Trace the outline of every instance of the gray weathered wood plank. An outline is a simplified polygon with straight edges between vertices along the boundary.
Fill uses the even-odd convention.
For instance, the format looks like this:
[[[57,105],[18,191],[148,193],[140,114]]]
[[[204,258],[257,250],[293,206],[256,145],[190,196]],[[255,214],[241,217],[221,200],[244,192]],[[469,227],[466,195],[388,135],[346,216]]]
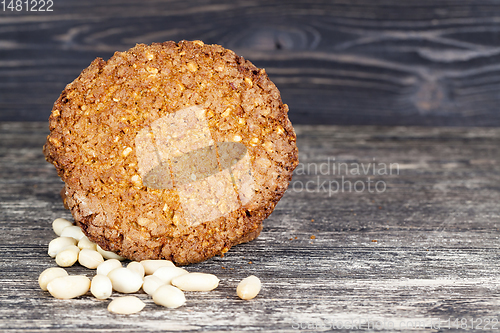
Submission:
[[[62,185],[53,168],[44,161],[41,150],[47,131],[47,123],[0,123],[0,329],[4,332],[84,332],[129,331],[152,332],[166,330],[203,331],[274,331],[287,332],[324,330],[313,325],[328,325],[332,322],[371,325],[369,332],[404,325],[421,322],[427,331],[440,320],[470,320],[497,319],[500,308],[500,252],[498,244],[500,221],[500,133],[499,129],[301,126],[296,127],[302,165],[319,164],[335,157],[335,163],[399,163],[399,174],[374,176],[374,180],[386,182],[387,189],[384,193],[354,192],[335,193],[330,196],[318,187],[317,175],[296,173],[291,187],[268,220],[260,237],[253,242],[234,247],[223,258],[217,257],[199,264],[188,266],[188,270],[215,273],[221,280],[220,287],[210,293],[187,293],[188,304],[172,311],[157,306],[143,293],[136,294],[148,304],[140,314],[125,316],[112,315],[106,311],[107,301],[99,301],[88,295],[69,301],[56,300],[38,288],[37,279],[40,272],[56,263],[46,254],[48,242],[54,237],[50,224],[57,217],[71,217],[62,205],[58,193]],[[235,288],[239,280],[251,274],[259,276],[263,283],[263,290],[256,299],[247,302],[236,298]],[[80,273],[92,276],[91,271],[76,265],[67,270],[72,274]],[[366,175],[344,175],[346,180],[366,182]],[[320,175],[322,181],[340,180],[341,174]],[[311,192],[299,191],[299,184],[308,182]]]

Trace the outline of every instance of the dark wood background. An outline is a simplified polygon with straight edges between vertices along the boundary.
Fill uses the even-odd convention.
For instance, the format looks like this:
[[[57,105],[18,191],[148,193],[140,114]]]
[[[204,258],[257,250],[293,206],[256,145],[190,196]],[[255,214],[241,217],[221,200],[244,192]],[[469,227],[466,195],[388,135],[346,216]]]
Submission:
[[[193,1],[125,0],[54,0],[53,13],[0,12],[0,121],[46,121],[53,102],[67,83],[71,82],[95,57],[109,58],[115,50],[125,50],[138,43],[160,42],[165,40],[200,39],[208,43],[217,43],[232,49],[266,70],[282,92],[283,100],[290,105],[290,117],[295,124],[352,124],[448,126],[499,126],[500,78],[500,1],[451,0],[447,1],[424,0],[412,1],[386,0],[279,1],[269,0],[239,1],[197,0]]]

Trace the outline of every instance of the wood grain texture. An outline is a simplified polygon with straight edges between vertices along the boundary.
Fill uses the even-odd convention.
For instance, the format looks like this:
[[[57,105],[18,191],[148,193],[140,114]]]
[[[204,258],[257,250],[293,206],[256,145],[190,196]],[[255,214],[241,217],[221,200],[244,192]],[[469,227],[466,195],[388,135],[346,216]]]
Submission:
[[[96,57],[108,58],[116,51],[123,51],[138,43],[162,42],[166,40],[197,39],[231,48],[267,71],[282,93],[283,100],[290,105],[290,117],[294,123],[347,125],[360,124],[399,125],[500,126],[499,100],[500,76],[500,3],[486,0],[408,1],[385,0],[281,1],[268,0],[244,1],[197,0],[193,1],[123,0],[97,1],[55,0],[54,11],[50,13],[22,13],[0,12],[0,120],[47,120],[52,105],[66,84],[70,82]]]
[[[37,278],[41,271],[56,264],[46,253],[49,241],[54,237],[50,222],[57,217],[71,217],[63,207],[58,193],[62,185],[53,167],[44,161],[41,149],[47,133],[47,123],[0,123],[0,331],[5,332],[91,332],[220,331],[321,331],[333,321],[345,325],[366,323],[359,328],[368,331],[386,331],[392,325],[404,332],[408,325],[423,324],[422,332],[434,332],[439,319],[444,326],[447,318],[472,320],[497,319],[500,308],[500,251],[498,244],[500,221],[500,133],[497,129],[457,128],[296,126],[301,163],[310,174],[297,172],[287,193],[264,224],[264,229],[258,240],[232,248],[223,258],[217,257],[199,264],[189,266],[187,270],[215,273],[221,280],[220,286],[211,293],[187,293],[188,304],[172,311],[155,305],[146,294],[136,294],[148,304],[140,314],[125,316],[114,315],[106,312],[108,301],[99,301],[88,295],[69,301],[56,300],[38,288]],[[366,181],[367,175],[354,175],[350,172],[314,172],[314,166],[326,163],[329,158],[337,163],[352,163],[365,167],[370,163],[394,163],[399,164],[399,174],[370,176],[373,180],[386,182],[387,190],[380,193],[346,191],[330,195],[321,189],[321,181]],[[240,301],[235,294],[236,284],[251,273],[261,278],[264,287],[257,298],[251,301]],[[92,275],[92,271],[77,265],[68,269],[70,273]],[[298,189],[309,181],[309,192]]]

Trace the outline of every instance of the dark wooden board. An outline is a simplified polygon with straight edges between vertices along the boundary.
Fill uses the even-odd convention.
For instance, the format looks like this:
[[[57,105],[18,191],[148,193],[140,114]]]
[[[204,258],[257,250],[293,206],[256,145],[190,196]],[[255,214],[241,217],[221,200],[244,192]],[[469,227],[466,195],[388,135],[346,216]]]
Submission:
[[[192,1],[126,0],[97,1],[54,0],[53,12],[0,12],[0,120],[46,120],[55,101],[66,84],[72,81],[96,57],[108,58],[116,51],[123,51],[138,43],[162,42],[166,40],[199,39],[233,49],[267,71],[282,93],[283,100],[290,105],[290,118],[296,124],[467,126],[499,126],[500,50],[500,3],[487,0],[413,0],[409,1],[387,0],[278,1],[272,0],[240,1],[196,0]]]
[[[69,301],[56,300],[38,288],[37,278],[41,271],[56,264],[46,253],[49,241],[54,237],[50,222],[57,217],[72,217],[64,209],[58,194],[62,184],[51,165],[45,162],[41,149],[47,133],[47,123],[20,123],[0,123],[0,332],[122,332],[187,331],[320,331],[334,321],[366,323],[359,328],[368,331],[385,331],[393,326],[397,328],[422,323],[426,328],[418,331],[434,331],[439,319],[443,331],[457,331],[446,328],[447,320],[465,320],[469,328],[484,319],[498,320],[500,289],[499,231],[500,223],[500,133],[498,129],[460,128],[296,126],[301,162],[312,173],[296,175],[290,188],[269,218],[260,237],[255,241],[232,248],[223,258],[217,257],[202,263],[189,266],[187,270],[215,273],[221,280],[220,286],[211,293],[187,293],[188,304],[172,311],[155,305],[146,294],[137,294],[148,304],[140,314],[125,316],[113,315],[106,311],[107,301],[99,301],[88,295]],[[356,163],[361,166],[373,162],[399,164],[399,174],[374,176],[371,180],[384,181],[388,188],[382,193],[345,191],[329,196],[316,186],[318,176],[330,182],[341,179],[366,182],[368,176],[326,173],[315,175],[311,163],[325,163],[329,158],[337,163]],[[234,293],[238,281],[251,274],[259,276],[263,283],[262,293],[252,301],[240,301]],[[92,277],[91,271],[76,265],[68,269],[71,274],[82,273]],[[300,190],[300,184],[309,182],[310,193]]]

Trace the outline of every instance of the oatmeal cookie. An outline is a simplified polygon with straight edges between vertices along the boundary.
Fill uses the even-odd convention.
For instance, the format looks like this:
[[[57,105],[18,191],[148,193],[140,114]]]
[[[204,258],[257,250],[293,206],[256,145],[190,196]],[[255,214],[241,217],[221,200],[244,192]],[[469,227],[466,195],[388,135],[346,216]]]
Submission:
[[[108,61],[98,58],[72,82],[68,84],[54,105],[50,119],[50,134],[44,147],[45,158],[54,165],[65,184],[63,197],[75,220],[89,238],[105,249],[134,260],[165,258],[181,265],[203,261],[215,255],[227,252],[234,245],[252,240],[260,234],[263,220],[269,216],[287,188],[298,159],[295,133],[287,115],[289,106],[282,103],[279,91],[263,70],[219,45],[207,45],[200,41],[182,41],[138,45],[125,52],[116,52]]]

